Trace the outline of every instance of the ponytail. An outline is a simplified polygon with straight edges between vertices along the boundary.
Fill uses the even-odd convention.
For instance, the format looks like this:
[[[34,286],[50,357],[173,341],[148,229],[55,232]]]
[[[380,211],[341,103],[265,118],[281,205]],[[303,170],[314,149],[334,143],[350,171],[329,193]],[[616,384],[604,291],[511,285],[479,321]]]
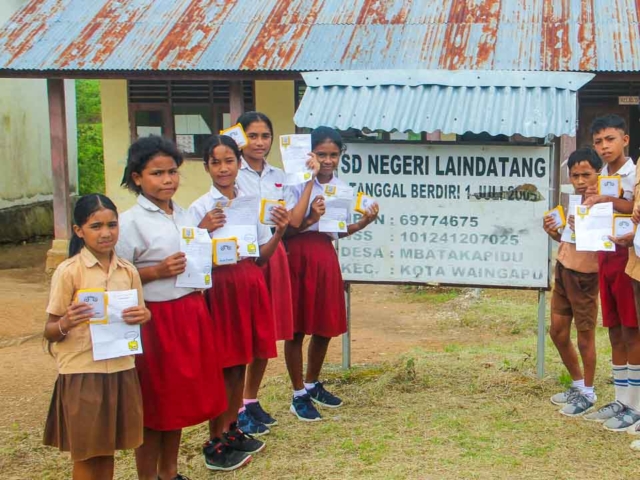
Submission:
[[[84,240],[77,236],[75,232],[72,232],[72,238],[70,239],[68,253],[68,257],[70,258],[74,256],[80,252],[84,246]]]

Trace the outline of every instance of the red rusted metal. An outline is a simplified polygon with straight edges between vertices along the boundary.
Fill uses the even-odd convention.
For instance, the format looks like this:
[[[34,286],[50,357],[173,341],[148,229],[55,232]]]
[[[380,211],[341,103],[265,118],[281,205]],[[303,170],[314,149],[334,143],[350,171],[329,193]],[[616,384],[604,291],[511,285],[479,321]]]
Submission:
[[[83,16],[69,15],[70,0],[32,0],[10,20],[5,31],[0,30],[0,76],[16,76],[17,71],[45,71],[54,76],[58,70],[103,72],[107,68],[117,71],[297,71],[330,69],[375,68],[507,69],[527,70],[640,71],[640,0],[621,0],[605,3],[588,0],[366,0],[340,3],[323,0],[280,0],[256,4],[256,0],[177,0],[162,7],[159,16],[153,1],[91,0],[96,13]],[[80,33],[67,39],[60,35],[60,22],[82,21]],[[223,27],[233,20],[237,28],[231,39],[221,38]],[[320,31],[328,36],[326,45],[317,39]],[[521,35],[511,41],[514,24]],[[212,45],[223,46],[219,55],[210,49]],[[56,35],[47,36],[57,24]]]

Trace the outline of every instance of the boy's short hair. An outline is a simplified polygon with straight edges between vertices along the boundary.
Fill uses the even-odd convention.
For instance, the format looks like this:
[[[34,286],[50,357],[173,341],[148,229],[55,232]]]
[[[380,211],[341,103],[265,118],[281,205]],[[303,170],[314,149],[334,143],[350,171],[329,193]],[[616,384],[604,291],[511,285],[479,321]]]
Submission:
[[[628,133],[626,121],[620,116],[615,114],[609,114],[604,116],[598,117],[592,122],[591,127],[591,134],[594,135],[605,129],[610,128],[617,129],[623,131],[625,135]]]
[[[579,163],[586,161],[597,171],[601,170],[603,166],[603,162],[595,150],[589,147],[585,147],[576,150],[568,156],[567,166],[570,172],[572,167]]]

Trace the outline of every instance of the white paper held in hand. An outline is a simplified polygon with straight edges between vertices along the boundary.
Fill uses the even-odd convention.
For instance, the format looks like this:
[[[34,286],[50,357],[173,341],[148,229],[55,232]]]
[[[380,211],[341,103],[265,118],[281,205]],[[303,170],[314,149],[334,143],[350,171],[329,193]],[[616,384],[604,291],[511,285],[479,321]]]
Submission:
[[[568,223],[570,215],[575,215],[575,211],[576,207],[582,203],[582,195],[569,195],[569,205],[567,211],[567,223],[563,230],[561,237],[561,242],[571,243],[575,244],[576,242],[575,232],[571,229]]]
[[[209,234],[206,229],[202,229],[195,227],[180,227],[180,251],[185,253],[187,262],[186,268],[184,272],[176,277],[176,287],[205,289],[211,287],[212,283],[211,270],[212,272],[212,246]]]
[[[320,232],[335,233],[346,233],[349,220],[349,214],[351,207],[352,199],[348,198],[328,198],[325,202],[325,212],[320,219],[318,223],[318,229]]]
[[[259,209],[259,197],[255,196],[237,196],[230,205],[223,209],[226,218],[226,222],[223,227],[216,230],[211,234],[211,238],[236,238],[238,242],[238,252],[241,257],[259,257],[258,233],[257,228]]]
[[[613,234],[614,237],[621,237],[635,232],[635,225],[631,219],[631,215],[614,215],[614,219]]]
[[[577,206],[575,212],[576,251],[615,251],[615,245],[609,238],[613,233],[613,204],[610,202],[596,204],[589,208],[583,205]]]
[[[140,337],[140,325],[128,325],[123,318],[123,310],[139,305],[137,289],[130,290],[106,292],[108,304],[108,323],[100,324],[90,324],[93,355],[95,361],[143,353],[142,344]]]
[[[292,135],[280,135],[280,146],[281,156],[286,176],[286,185],[294,185],[304,183],[312,179],[313,172],[308,168],[306,164],[309,159],[309,153],[311,153],[311,135],[307,134],[296,134]]]

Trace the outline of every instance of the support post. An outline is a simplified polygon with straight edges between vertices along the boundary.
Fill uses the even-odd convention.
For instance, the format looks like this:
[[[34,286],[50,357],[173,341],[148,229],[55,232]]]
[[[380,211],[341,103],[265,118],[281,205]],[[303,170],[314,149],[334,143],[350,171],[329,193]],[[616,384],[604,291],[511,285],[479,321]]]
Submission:
[[[67,254],[68,243],[71,236],[71,203],[69,181],[68,152],[67,139],[66,117],[64,79],[47,79],[50,134],[51,160],[53,187],[54,237],[52,246],[47,255],[46,271],[50,272],[55,269],[60,262],[66,258]]]
[[[346,305],[347,327],[347,332],[342,335],[342,370],[348,370],[351,366],[351,287],[350,283],[345,283],[345,301]]]
[[[544,290],[538,290],[538,325],[537,348],[537,376],[540,380],[544,377],[544,373],[546,330],[545,314],[546,310],[546,294]]]
[[[244,113],[244,101],[241,81],[230,81],[229,99],[230,105],[230,110],[231,124],[235,124],[238,117]]]

